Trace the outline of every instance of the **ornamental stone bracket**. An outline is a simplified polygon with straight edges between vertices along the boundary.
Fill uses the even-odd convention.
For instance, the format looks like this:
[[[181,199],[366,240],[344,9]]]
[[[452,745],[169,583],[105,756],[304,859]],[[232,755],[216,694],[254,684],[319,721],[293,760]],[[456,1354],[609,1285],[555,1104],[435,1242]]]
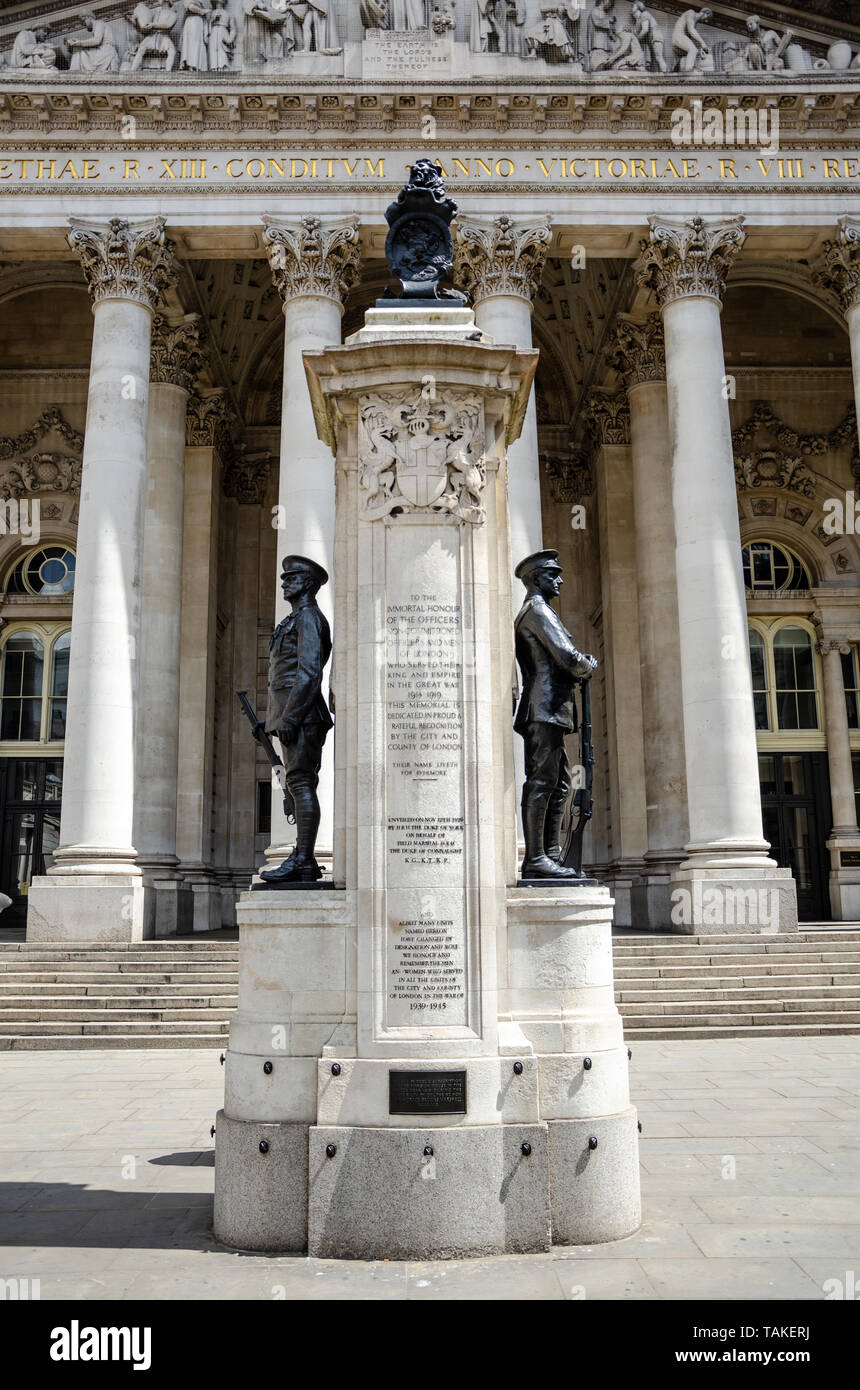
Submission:
[[[216,388],[209,390],[198,390],[189,397],[186,416],[186,447],[216,447],[223,456],[230,457],[232,450],[230,431],[235,415],[224,388]]]
[[[358,218],[324,218],[309,215],[296,219],[284,219],[264,215],[264,241],[275,285],[283,300],[301,296],[325,296],[343,305],[349,290],[358,282],[360,270],[360,240]]]
[[[622,377],[628,391],[635,386],[650,382],[666,382],[665,343],[662,319],[659,314],[650,315],[643,323],[626,314],[619,314],[616,319],[614,334],[606,354],[606,360]]]
[[[649,215],[650,239],[642,243],[640,255],[633,268],[637,283],[654,294],[661,308],[679,298],[696,296],[712,298],[721,304],[729,271],[745,240],[742,216],[723,218],[699,216],[673,219]]]
[[[65,421],[59,406],[50,406],[42,413],[32,427],[15,437],[0,437],[0,460],[14,460],[9,465],[0,465],[0,497],[4,500],[16,499],[39,493],[66,493],[79,496],[80,492],[84,436]],[[52,435],[56,437],[56,444],[63,442],[69,446],[70,452],[55,447],[39,448],[45,443],[53,446]],[[44,505],[41,515],[48,516]]]
[[[164,315],[156,314],[153,323],[150,368],[150,381],[154,383],[172,384],[190,393],[205,360],[201,318],[196,314],[185,315],[180,322],[170,322]]]
[[[165,222],[161,216],[136,221],[114,218],[108,222],[71,218],[68,243],[81,262],[94,303],[109,299],[131,300],[155,311],[166,289],[176,283],[178,274],[173,255],[173,244],[165,239]]]
[[[272,470],[273,457],[268,450],[248,450],[244,444],[240,444],[226,466],[223,478],[223,496],[236,500],[240,505],[263,505]]]
[[[630,416],[627,398],[624,392],[613,393],[603,388],[592,388],[585,401],[584,420],[597,449],[607,445],[616,446],[630,446]]]
[[[359,407],[359,434],[358,451],[360,514],[365,520],[375,520],[394,513],[427,510],[446,511],[459,520],[473,524],[483,524],[485,517],[482,495],[485,482],[485,464],[481,449],[484,436],[483,406],[477,394],[445,392],[428,402],[418,389],[410,388],[395,392],[381,392],[362,397]]]
[[[502,215],[489,219],[460,217],[455,225],[454,282],[476,303],[493,295],[517,296],[532,304],[540,283],[552,237],[549,217],[534,223],[516,223],[509,216]]]
[[[552,500],[557,503],[579,505],[592,494],[594,487],[594,478],[587,454],[584,450],[572,446],[565,450],[541,451],[539,455],[540,469],[546,475]]]
[[[823,288],[836,294],[845,314],[860,303],[860,219],[846,214],[839,218],[839,234],[837,239],[824,241],[821,257],[814,269],[814,278]]]

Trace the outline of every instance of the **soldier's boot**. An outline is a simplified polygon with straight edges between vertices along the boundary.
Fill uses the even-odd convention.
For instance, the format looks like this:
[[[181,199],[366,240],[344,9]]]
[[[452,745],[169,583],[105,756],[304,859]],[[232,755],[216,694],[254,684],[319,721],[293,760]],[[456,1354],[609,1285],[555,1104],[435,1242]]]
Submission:
[[[553,795],[550,799],[544,826],[544,845],[546,857],[557,864],[561,863],[563,853],[562,838],[562,826],[565,804],[567,797],[565,793],[560,799]]]
[[[523,796],[522,815],[526,846],[525,856],[521,868],[521,879],[535,879],[544,878],[558,880],[570,880],[578,877],[575,870],[565,868],[547,856],[545,849],[545,841],[547,810],[547,796],[534,796],[527,798]]]
[[[297,833],[296,845],[289,857],[277,869],[261,871],[260,877],[270,883],[291,882],[314,882],[322,877],[322,871],[313,854],[320,821],[320,810],[315,792],[309,787],[292,788],[295,806]]]

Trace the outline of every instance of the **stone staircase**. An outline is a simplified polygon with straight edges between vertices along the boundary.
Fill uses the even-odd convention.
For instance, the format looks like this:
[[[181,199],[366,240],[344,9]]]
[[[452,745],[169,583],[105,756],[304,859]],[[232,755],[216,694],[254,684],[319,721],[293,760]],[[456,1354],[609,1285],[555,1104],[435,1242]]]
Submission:
[[[237,932],[207,937],[159,940],[133,944],[94,943],[60,948],[0,942],[0,1050],[33,1049],[220,1047],[226,1044],[230,1017],[237,1004],[238,952]]]
[[[791,936],[763,936],[760,932],[702,936],[657,935],[632,932],[616,932],[613,945],[616,996],[627,1040],[845,1034],[860,1033],[860,928],[830,924],[802,930]]]
[[[613,937],[616,991],[627,1040],[860,1033],[860,926],[830,925],[805,929],[790,938],[750,933],[700,937],[620,932]],[[224,1047],[237,998],[238,944],[236,931],[205,936],[127,944],[100,943],[54,948],[0,940],[0,1050],[25,1049]]]

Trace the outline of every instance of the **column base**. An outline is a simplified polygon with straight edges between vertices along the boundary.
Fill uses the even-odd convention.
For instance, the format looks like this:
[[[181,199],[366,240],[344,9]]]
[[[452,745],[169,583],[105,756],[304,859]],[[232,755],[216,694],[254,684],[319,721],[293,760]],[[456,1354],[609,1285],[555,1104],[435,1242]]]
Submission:
[[[550,1122],[548,1142],[552,1232],[553,1245],[587,1245],[617,1240],[635,1233],[641,1223],[637,1114],[635,1108],[630,1107],[622,1113],[595,1118]]]
[[[158,938],[162,938],[189,934],[193,928],[193,897],[190,885],[178,878],[151,878],[151,887],[154,891],[155,899],[155,926],[154,935]]]
[[[682,934],[721,934],[758,931],[764,935],[795,932],[798,926],[796,886],[790,870],[776,865],[745,867],[739,862],[722,866],[696,867],[688,860],[671,875],[670,914],[671,929]]]
[[[216,1116],[214,1235],[225,1244],[244,1250],[302,1254],[307,1248],[308,1176],[308,1123],[264,1123],[231,1119],[221,1110]]]
[[[831,868],[829,878],[829,895],[833,921],[860,921],[860,838],[855,834],[834,834],[826,843],[831,856]],[[849,857],[858,862],[846,864],[845,859]]]
[[[222,893],[220,885],[211,877],[192,873],[186,874],[185,883],[191,894],[191,913],[190,930],[195,933],[216,931],[222,927]]]
[[[634,882],[631,894],[632,918],[631,926],[635,929],[654,932],[670,932],[676,929],[671,920],[671,893],[672,889],[671,876],[687,856],[681,851],[674,855],[651,860],[646,855],[643,874]]]
[[[33,881],[28,894],[27,942],[90,941],[135,942],[155,936],[156,911],[155,890],[144,882],[140,875],[108,874],[61,874],[38,875]]]

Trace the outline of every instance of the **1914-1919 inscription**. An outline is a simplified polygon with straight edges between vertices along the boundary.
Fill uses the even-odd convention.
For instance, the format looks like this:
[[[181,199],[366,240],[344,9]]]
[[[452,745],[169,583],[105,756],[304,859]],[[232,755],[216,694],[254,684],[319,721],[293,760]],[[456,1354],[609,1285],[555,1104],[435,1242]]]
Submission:
[[[389,1071],[389,1114],[465,1114],[467,1110],[466,1093],[466,1070],[456,1071]]]

